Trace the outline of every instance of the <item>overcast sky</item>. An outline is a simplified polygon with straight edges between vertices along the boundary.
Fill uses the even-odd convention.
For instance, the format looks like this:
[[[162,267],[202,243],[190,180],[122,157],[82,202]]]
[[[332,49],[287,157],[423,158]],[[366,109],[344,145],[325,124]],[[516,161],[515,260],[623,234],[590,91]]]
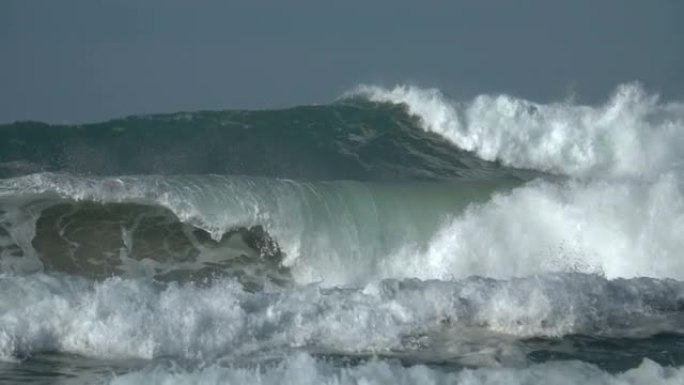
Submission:
[[[26,119],[59,122],[93,121],[132,114],[202,109],[267,108],[328,102],[359,83],[390,85],[406,83],[439,88],[454,98],[467,98],[478,93],[504,92],[539,101],[562,99],[572,92],[589,103],[604,99],[620,83],[638,80],[667,99],[684,97],[684,2],[675,0],[476,1],[360,0],[329,1],[241,0],[210,1],[150,0],[65,0],[57,1],[1,0],[0,5],[0,122]]]

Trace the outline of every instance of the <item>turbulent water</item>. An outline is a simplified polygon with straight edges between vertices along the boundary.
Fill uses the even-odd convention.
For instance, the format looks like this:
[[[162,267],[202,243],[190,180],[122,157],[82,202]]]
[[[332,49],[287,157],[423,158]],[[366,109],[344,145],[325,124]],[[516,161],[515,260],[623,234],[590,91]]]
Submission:
[[[0,382],[46,384],[573,384],[684,384],[684,102],[663,102],[634,85],[623,85],[604,104],[593,106],[565,102],[542,104],[503,95],[482,95],[468,101],[452,101],[436,90],[362,86],[330,104],[271,111],[212,111],[129,117],[97,124],[63,125],[21,122],[0,126]]]

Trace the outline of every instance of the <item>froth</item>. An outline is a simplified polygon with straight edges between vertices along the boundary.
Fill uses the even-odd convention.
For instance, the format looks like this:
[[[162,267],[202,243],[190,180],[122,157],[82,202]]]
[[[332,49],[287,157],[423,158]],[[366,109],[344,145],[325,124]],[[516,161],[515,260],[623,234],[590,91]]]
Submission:
[[[569,181],[562,183],[537,181],[507,193],[496,194],[489,202],[470,206],[464,214],[455,216],[447,222],[425,250],[408,249],[387,263],[388,273],[399,276],[410,274],[417,277],[444,279],[474,275],[494,277],[522,276],[551,271],[580,272],[602,274],[609,278],[642,276],[684,279],[684,262],[680,256],[684,245],[681,235],[684,230],[684,196],[678,177],[667,173],[653,182],[615,181]]]
[[[192,284],[163,286],[151,281],[114,278],[98,283],[66,276],[61,277],[37,274],[25,277],[0,276],[0,357],[7,358],[48,351],[75,353],[92,357],[149,359],[167,356],[210,363],[219,357],[245,357],[259,352],[301,350],[317,352],[411,354],[424,349],[436,355],[441,351],[451,359],[463,358],[470,365],[488,365],[494,362],[519,361],[521,352],[516,341],[520,337],[595,334],[610,336],[639,336],[665,332],[681,332],[681,306],[684,290],[680,282],[646,279],[611,281],[592,275],[549,275],[503,281],[475,278],[455,282],[385,281],[371,284],[359,289],[326,289],[310,286],[276,292],[249,293],[233,280],[217,280],[205,288]]]
[[[622,373],[612,374],[603,371],[592,365],[574,361],[534,365],[528,368],[468,369],[460,371],[451,371],[421,365],[405,367],[395,362],[373,361],[350,367],[340,367],[302,354],[289,358],[278,364],[262,365],[244,368],[233,368],[216,366],[192,372],[171,368],[159,367],[149,370],[132,373],[113,379],[110,384],[116,385],[139,384],[310,384],[409,384],[453,384],[476,385],[515,384],[573,385],[579,383],[590,385],[648,385],[655,384],[670,385],[681,384],[684,379],[684,370],[680,368],[663,367],[650,360],[644,360],[640,366]]]
[[[424,89],[408,86],[400,86],[390,89],[373,86],[360,86],[349,95],[362,95],[372,101],[405,104],[409,113],[418,117],[424,129],[439,134],[465,150],[474,152],[482,159],[501,162],[510,166],[573,176],[633,176],[646,175],[667,170],[681,163],[684,146],[684,106],[677,103],[661,104],[656,96],[648,95],[637,83],[619,86],[611,98],[603,105],[594,107],[567,103],[540,104],[506,95],[481,95],[466,103],[453,102],[436,89]]]

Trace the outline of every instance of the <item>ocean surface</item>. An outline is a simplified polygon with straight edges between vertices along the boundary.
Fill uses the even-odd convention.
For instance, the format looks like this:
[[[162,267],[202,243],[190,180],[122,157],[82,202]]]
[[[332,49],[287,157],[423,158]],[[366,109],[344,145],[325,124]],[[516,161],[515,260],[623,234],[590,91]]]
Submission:
[[[69,125],[22,122],[0,125],[0,383],[5,384],[578,384],[684,384],[684,102],[665,102],[634,84],[624,84],[602,104],[580,105],[572,101],[539,103],[504,95],[481,95],[471,100],[453,101],[434,88],[360,86],[332,103],[261,111],[203,111],[128,117],[100,123]]]

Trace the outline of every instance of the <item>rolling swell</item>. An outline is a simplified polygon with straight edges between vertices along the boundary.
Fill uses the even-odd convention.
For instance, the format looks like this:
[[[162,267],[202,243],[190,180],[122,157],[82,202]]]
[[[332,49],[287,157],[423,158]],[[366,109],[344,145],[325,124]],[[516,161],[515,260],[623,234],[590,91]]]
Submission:
[[[359,100],[320,106],[310,106],[271,111],[212,111],[131,117],[100,123],[80,125],[51,125],[35,122],[21,122],[0,126],[0,178],[46,171],[106,175],[141,174],[230,174],[313,180],[430,180],[452,178],[475,178],[490,176],[526,179],[528,174],[499,167],[455,148],[441,137],[419,129],[417,120],[406,113],[401,106],[371,103]]]

